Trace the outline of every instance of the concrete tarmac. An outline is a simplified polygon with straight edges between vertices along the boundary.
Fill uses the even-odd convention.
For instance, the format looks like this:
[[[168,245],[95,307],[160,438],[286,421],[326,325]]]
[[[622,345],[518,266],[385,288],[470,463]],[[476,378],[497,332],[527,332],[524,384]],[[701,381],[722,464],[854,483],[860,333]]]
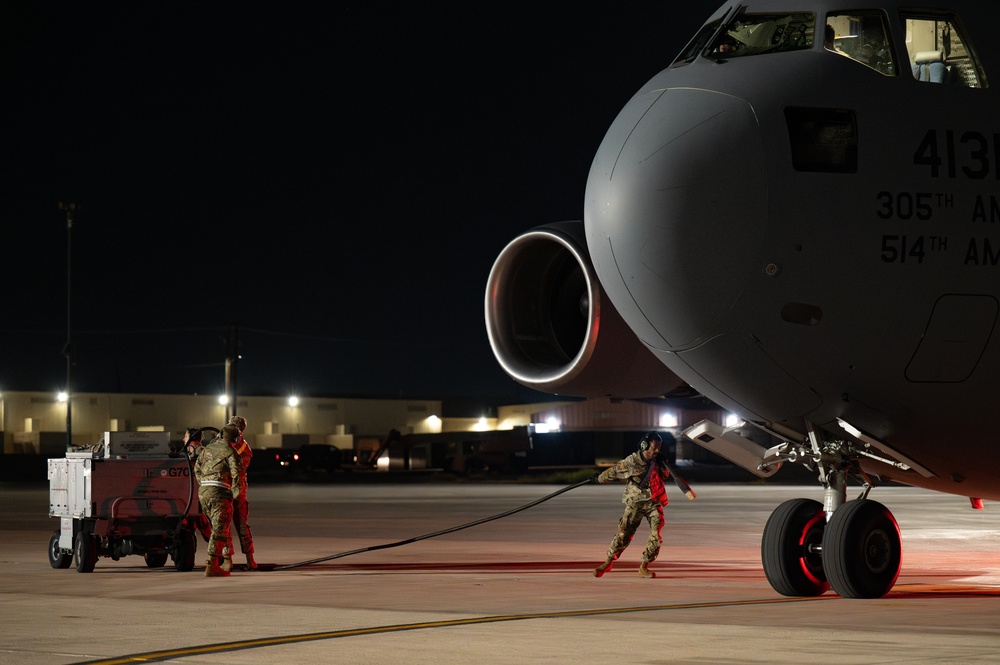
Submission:
[[[200,565],[193,572],[147,568],[140,556],[99,560],[93,574],[49,567],[47,541],[59,521],[48,517],[48,486],[0,484],[0,613],[0,663],[20,665],[90,662],[434,664],[467,663],[681,663],[995,663],[1000,657],[1000,526],[996,504],[974,512],[966,499],[907,488],[877,488],[870,497],[887,505],[899,521],[903,539],[903,568],[895,589],[883,600],[845,600],[830,592],[816,599],[791,599],[773,592],[761,569],[759,547],[763,526],[773,508],[789,497],[823,498],[819,486],[696,484],[697,499],[690,503],[672,486],[656,579],[640,579],[636,571],[646,532],[642,530],[615,568],[599,580],[592,575],[613,535],[622,510],[620,485],[582,486],[517,514],[449,534],[288,570],[234,573],[230,578],[206,578]],[[559,490],[563,486],[524,484],[260,484],[250,486],[250,515],[259,563],[291,564],[433,533],[517,508]],[[199,539],[198,564],[204,562],[204,543]]]

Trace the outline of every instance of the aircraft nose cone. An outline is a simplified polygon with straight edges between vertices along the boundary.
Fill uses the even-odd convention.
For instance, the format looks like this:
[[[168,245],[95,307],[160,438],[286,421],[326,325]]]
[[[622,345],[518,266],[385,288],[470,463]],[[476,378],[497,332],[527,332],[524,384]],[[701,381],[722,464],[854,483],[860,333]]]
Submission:
[[[635,96],[615,121],[596,155],[588,180],[585,213],[587,240],[598,276],[613,302],[639,337],[655,348],[674,350],[688,348],[716,333],[739,298],[748,275],[753,273],[753,253],[766,217],[766,190],[764,155],[756,115],[748,102],[733,96],[699,89],[666,89]]]

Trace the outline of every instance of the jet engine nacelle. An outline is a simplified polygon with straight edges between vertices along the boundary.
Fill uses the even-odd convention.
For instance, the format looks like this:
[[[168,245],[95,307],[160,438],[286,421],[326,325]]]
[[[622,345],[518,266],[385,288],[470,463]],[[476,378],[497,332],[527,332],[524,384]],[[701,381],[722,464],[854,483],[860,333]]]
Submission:
[[[653,355],[628,327],[608,298],[596,277],[586,245],[582,221],[570,221],[537,227],[517,237],[504,248],[495,262],[488,280],[485,304],[485,318],[491,347],[502,368],[514,379],[529,388],[548,393],[589,397],[637,398],[662,395],[681,385],[682,381]]]

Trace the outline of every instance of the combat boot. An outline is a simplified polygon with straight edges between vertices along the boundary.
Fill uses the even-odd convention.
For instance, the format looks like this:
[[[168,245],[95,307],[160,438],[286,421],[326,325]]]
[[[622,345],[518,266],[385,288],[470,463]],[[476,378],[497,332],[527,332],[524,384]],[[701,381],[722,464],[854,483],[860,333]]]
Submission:
[[[647,568],[648,563],[646,561],[642,561],[638,570],[638,576],[645,578],[655,578],[655,573]]]
[[[232,553],[228,547],[223,549],[221,568],[228,575],[232,569]]]
[[[220,564],[220,558],[217,556],[211,556],[208,560],[206,566],[205,575],[209,577],[223,577],[230,576],[230,571],[224,570]]]
[[[595,577],[602,577],[607,571],[611,570],[614,560],[611,556],[606,561],[596,568],[593,573]]]
[[[254,559],[253,552],[246,552],[247,564],[247,570],[256,570],[258,566]]]

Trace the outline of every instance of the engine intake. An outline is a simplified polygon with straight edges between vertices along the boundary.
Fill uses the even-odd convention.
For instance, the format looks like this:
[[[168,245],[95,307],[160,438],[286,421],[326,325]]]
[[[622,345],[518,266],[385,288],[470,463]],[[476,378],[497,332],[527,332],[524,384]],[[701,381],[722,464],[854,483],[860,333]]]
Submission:
[[[502,250],[491,271],[486,291],[485,312],[487,331],[492,349],[501,366],[513,379],[530,388],[548,393],[591,397],[636,398],[663,395],[683,382],[659,361],[630,330],[604,292],[594,272],[584,238],[583,222],[575,221],[558,223],[535,228],[517,237]]]

